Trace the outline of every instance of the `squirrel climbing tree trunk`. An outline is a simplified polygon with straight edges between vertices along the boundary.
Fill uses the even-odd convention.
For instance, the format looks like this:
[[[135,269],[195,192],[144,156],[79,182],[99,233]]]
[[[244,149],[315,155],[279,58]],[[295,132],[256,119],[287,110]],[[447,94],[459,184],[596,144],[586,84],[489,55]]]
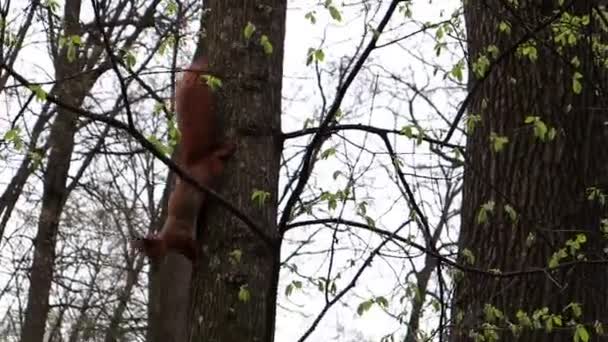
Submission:
[[[219,191],[222,195],[256,222],[263,230],[263,234],[275,240],[278,235],[276,228],[279,164],[282,145],[280,131],[282,73],[285,26],[286,2],[282,0],[270,0],[263,4],[240,0],[229,1],[212,0],[205,3],[208,9],[205,19],[206,36],[205,41],[210,73],[222,81],[222,88],[216,93],[215,107],[228,137],[237,144],[236,152],[226,164]],[[268,244],[241,221],[225,209],[211,201],[208,209],[204,234],[198,238],[200,253],[193,275],[190,341],[272,341],[274,337],[274,326],[280,251],[280,244]],[[251,199],[255,190],[269,194],[263,204],[254,203]],[[244,37],[243,30],[249,22],[257,28],[250,38]],[[268,44],[259,44],[263,34]]]

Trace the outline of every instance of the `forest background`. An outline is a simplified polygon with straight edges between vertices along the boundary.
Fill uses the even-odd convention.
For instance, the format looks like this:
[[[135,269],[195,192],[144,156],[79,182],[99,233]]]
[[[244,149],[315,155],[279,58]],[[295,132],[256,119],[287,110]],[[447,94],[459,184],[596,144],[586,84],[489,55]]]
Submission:
[[[369,1],[268,1],[123,0],[1,1],[0,10],[0,340],[38,342],[81,341],[369,341],[585,341],[602,338],[608,308],[605,235],[608,231],[605,207],[607,169],[605,103],[608,14],[599,0]],[[225,132],[239,145],[211,207],[208,229],[199,243],[205,252],[196,266],[173,254],[155,266],[129,246],[130,241],[162,226],[173,179],[184,172],[171,159],[178,136],[171,98],[180,73],[200,48],[209,56],[211,69],[206,81],[216,90]]]

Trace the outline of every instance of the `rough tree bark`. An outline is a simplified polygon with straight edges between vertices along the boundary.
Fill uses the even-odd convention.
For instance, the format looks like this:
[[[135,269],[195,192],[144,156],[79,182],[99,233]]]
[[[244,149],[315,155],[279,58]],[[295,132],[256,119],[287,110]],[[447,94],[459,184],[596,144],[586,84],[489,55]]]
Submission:
[[[469,249],[475,258],[474,266],[485,270],[498,269],[503,272],[546,267],[553,254],[579,233],[586,233],[587,239],[581,250],[588,260],[603,260],[606,241],[600,232],[600,220],[606,216],[606,209],[596,201],[588,200],[587,188],[594,187],[604,190],[608,183],[608,133],[605,114],[597,108],[606,109],[605,73],[593,65],[589,41],[581,36],[576,45],[564,48],[551,37],[551,26],[539,29],[561,9],[556,2],[536,0],[519,1],[519,7],[514,7],[515,2],[495,0],[465,2],[469,54],[472,63],[493,43],[505,57],[499,57],[489,75],[476,91],[469,107],[469,113],[481,115],[482,121],[468,137],[464,185],[460,250]],[[519,309],[531,315],[535,310],[547,307],[550,313],[562,315],[564,323],[574,316],[572,310],[564,309],[569,303],[581,303],[582,315],[575,321],[587,324],[608,318],[608,273],[603,265],[587,263],[514,277],[494,277],[466,271],[456,284],[454,316],[456,326],[450,341],[470,341],[470,329],[479,329],[484,321],[484,305],[490,304],[503,312],[511,322],[517,323],[516,314]],[[555,329],[550,334],[543,330],[524,331],[519,339],[513,337],[507,328],[498,332],[501,340],[542,341],[572,341],[573,329]],[[516,42],[533,31],[538,55],[536,62],[508,50]],[[535,137],[532,125],[523,123],[526,116],[537,116],[550,127],[558,130],[554,140],[543,142]],[[567,12],[577,15],[589,14],[594,3],[582,1],[566,1]],[[490,138],[491,132],[508,137],[509,142],[501,152],[492,152]],[[477,218],[481,205],[493,200],[495,205],[486,223],[478,223]],[[582,74],[583,90],[578,95],[573,92],[573,75],[576,70]],[[604,38],[605,34],[598,34],[598,23],[593,21],[581,33],[594,32],[596,38]],[[501,21],[509,21],[513,31],[509,34],[500,33],[498,26]],[[518,220],[513,224],[504,205],[511,205],[518,213]],[[580,67],[570,63],[575,55],[581,61]],[[498,319],[494,324],[505,328],[507,323]],[[476,80],[471,76],[470,89],[474,89]],[[561,262],[574,261],[574,257],[568,256]]]
[[[192,270],[192,263],[181,255],[174,253],[169,253],[160,264],[151,264],[149,276],[148,330],[147,342],[181,342],[187,340],[189,323],[188,318],[190,305],[190,290]],[[162,213],[159,222],[156,226],[160,229],[166,218],[167,203],[175,177],[171,172],[167,179],[168,184],[165,188],[162,201]]]
[[[212,74],[220,78],[224,84],[216,95],[217,102],[215,109],[225,123],[227,135],[237,143],[237,152],[227,164],[220,191],[229,201],[249,215],[262,229],[265,234],[276,240],[277,194],[280,155],[282,147],[280,129],[283,47],[285,28],[286,0],[270,0],[266,2],[210,0],[205,4],[209,9],[206,19],[206,43]],[[251,341],[268,342],[273,341],[280,248],[278,244],[269,246],[238,219],[218,205],[212,205],[201,241],[203,251],[193,274],[190,341],[226,342],[239,341]],[[255,190],[270,194],[262,206],[251,199]],[[249,40],[245,38],[243,32],[249,21],[257,28]],[[265,51],[261,43],[262,35],[267,37],[272,46],[272,51]]]

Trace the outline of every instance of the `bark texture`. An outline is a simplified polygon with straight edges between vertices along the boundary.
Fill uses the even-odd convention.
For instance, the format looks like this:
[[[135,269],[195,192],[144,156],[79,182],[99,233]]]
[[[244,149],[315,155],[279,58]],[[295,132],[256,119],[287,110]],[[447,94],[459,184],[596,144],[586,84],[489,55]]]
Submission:
[[[224,123],[228,137],[237,143],[237,151],[227,164],[220,191],[227,199],[250,216],[263,229],[265,234],[276,239],[277,195],[279,161],[281,149],[280,124],[282,73],[286,2],[282,0],[272,0],[264,2],[211,0],[206,4],[209,9],[206,19],[206,50],[209,56],[211,72],[222,80],[223,86],[216,94],[216,111]],[[206,226],[199,235],[202,251],[194,271],[192,290],[191,330],[190,341],[226,342],[237,341],[273,341],[279,260],[279,245],[272,247],[266,244],[238,219],[224,209],[212,204],[209,213]],[[269,196],[261,207],[251,199],[255,190],[267,192]],[[255,25],[256,31],[248,41],[242,34],[248,21]],[[272,53],[266,54],[260,42],[264,34],[272,46]]]
[[[188,322],[190,303],[190,289],[192,270],[192,263],[180,254],[170,253],[159,263],[151,263],[148,278],[149,283],[148,292],[148,318],[147,341],[154,342],[175,342],[186,341],[188,336]],[[158,221],[152,223],[152,230],[157,231],[162,228],[167,216],[168,199],[174,186],[175,176],[172,172],[169,172],[160,205],[162,209]],[[175,154],[171,157],[175,159]]]
[[[534,34],[538,58],[536,62],[512,53],[498,62],[475,94],[468,113],[481,115],[482,121],[468,138],[466,155],[467,159],[464,184],[461,234],[459,244],[461,252],[466,248],[476,257],[474,266],[484,269],[498,269],[503,272],[546,267],[553,253],[565,247],[565,242],[580,233],[586,234],[587,240],[580,251],[589,260],[605,259],[603,250],[607,241],[600,232],[600,220],[606,216],[606,209],[596,201],[588,200],[587,188],[596,187],[605,192],[608,184],[608,131],[605,110],[605,73],[594,67],[589,41],[581,36],[575,46],[561,49],[552,38],[550,26]],[[608,315],[608,275],[605,265],[581,264],[541,273],[502,278],[466,272],[456,284],[453,313],[457,326],[452,332],[451,341],[471,341],[471,328],[483,334],[479,329],[484,320],[484,305],[490,304],[502,311],[510,321],[517,323],[516,312],[521,310],[531,315],[535,310],[547,307],[550,313],[563,315],[564,322],[573,317],[571,310],[563,310],[569,303],[581,303],[582,315],[574,320],[586,324],[605,320]],[[531,32],[555,15],[558,5],[548,1],[535,0],[519,1],[519,8],[509,7],[512,1],[465,1],[469,53],[472,63],[492,43],[503,53],[523,36]],[[551,334],[543,330],[525,331],[517,339],[507,329],[497,332],[504,341],[572,341],[573,329],[555,329]],[[532,125],[523,123],[526,116],[539,116],[544,123],[558,130],[554,141],[542,142],[534,136]],[[592,1],[573,1],[567,9],[572,15],[590,14]],[[475,221],[481,205],[494,200],[495,208],[484,225]],[[491,132],[508,137],[509,141],[502,152],[491,152]],[[572,77],[575,70],[583,74],[581,94],[574,94]],[[587,35],[592,32],[605,42],[605,34],[599,34],[597,23],[593,21],[581,32]],[[498,24],[505,19],[511,23],[512,31],[510,35],[499,33]],[[504,207],[507,203],[519,213],[518,222],[513,223]],[[570,62],[575,55],[582,64],[574,68]],[[569,255],[561,262],[574,261]],[[476,81],[471,75],[471,90]],[[505,327],[505,321],[495,324]]]
[[[192,263],[184,257],[174,253],[170,253],[163,260],[160,265],[153,265],[150,272],[149,303],[148,341],[153,342],[180,342],[187,341],[188,336],[190,300],[190,289],[192,270]]]

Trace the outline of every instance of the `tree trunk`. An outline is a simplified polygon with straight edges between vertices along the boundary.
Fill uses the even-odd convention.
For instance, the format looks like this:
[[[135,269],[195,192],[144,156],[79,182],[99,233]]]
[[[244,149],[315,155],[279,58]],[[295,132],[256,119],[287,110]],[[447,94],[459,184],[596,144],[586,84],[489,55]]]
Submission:
[[[286,2],[281,0],[270,0],[264,3],[239,0],[230,1],[212,0],[206,4],[210,10],[206,18],[206,44],[212,73],[222,80],[224,86],[215,94],[216,102],[214,109],[225,122],[228,137],[237,143],[237,152],[228,163],[219,189],[222,195],[256,222],[266,235],[276,240],[277,195],[280,154],[282,146],[280,132],[281,94]],[[280,249],[278,244],[271,247],[242,222],[219,205],[211,205],[203,235],[199,237],[203,249],[194,270],[192,290],[191,328],[190,341],[226,342],[239,341],[251,341],[268,342],[273,341]],[[265,34],[273,48],[271,54],[266,54],[260,40]],[[264,202],[251,200],[255,190],[270,194]],[[249,21],[256,27],[255,31],[249,40],[244,37],[244,30]]]
[[[58,108],[56,118],[52,125],[49,140],[50,149],[46,170],[43,181],[44,185],[41,210],[39,218],[38,231],[34,242],[35,248],[30,279],[30,286],[28,294],[28,301],[21,333],[21,342],[42,342],[44,335],[46,322],[49,309],[49,294],[52,282],[56,240],[59,222],[67,194],[66,184],[74,143],[74,138],[77,128],[77,115],[63,108]],[[60,101],[75,107],[79,107],[95,81],[95,74],[89,74],[89,77],[85,76],[77,81],[62,83],[57,90],[57,96]],[[56,79],[65,79],[81,71],[80,60],[68,61],[67,51],[65,47],[55,62],[56,74]],[[65,29],[66,35],[76,34],[78,28],[81,0],[74,0],[66,2],[65,9]]]
[[[608,182],[608,134],[605,115],[597,108],[606,108],[605,73],[594,67],[589,41],[583,36],[594,30],[595,38],[604,38],[594,20],[579,33],[576,45],[565,47],[555,39],[556,33],[548,26],[538,29],[552,18],[557,18],[558,6],[542,0],[519,1],[519,8],[507,7],[517,2],[489,0],[465,2],[465,19],[467,24],[469,56],[472,63],[493,43],[505,57],[498,57],[488,76],[473,95],[468,112],[481,116],[481,123],[468,135],[460,239],[461,263],[473,261],[468,251],[475,257],[473,266],[485,270],[497,269],[506,272],[548,267],[552,254],[565,247],[568,254],[559,263],[576,261],[578,254],[583,254],[587,260],[603,260],[606,243],[600,231],[601,220],[607,215],[599,196],[589,201],[589,188],[596,187],[605,193]],[[472,335],[496,332],[502,340],[541,341],[573,341],[574,326],[546,331],[546,315],[540,319],[541,329],[524,329],[519,338],[514,338],[508,328],[509,322],[483,311],[488,304],[503,312],[508,320],[517,325],[516,313],[521,310],[531,317],[534,311],[547,307],[549,314],[561,315],[563,326],[569,319],[586,324],[608,317],[608,275],[603,264],[580,263],[575,265],[554,268],[548,271],[501,277],[465,271],[457,280],[454,298],[454,316],[456,327],[452,332],[452,341],[470,341]],[[534,31],[538,59],[534,62],[526,56],[508,51],[516,42]],[[538,116],[547,126],[556,128],[556,139],[544,141],[535,136],[533,124],[523,122],[527,116]],[[569,13],[578,16],[590,13],[591,1],[566,1]],[[586,241],[578,252],[571,253],[565,242],[581,233],[586,235]],[[492,151],[490,133],[508,137],[509,141],[501,151]],[[494,200],[494,209],[486,211],[488,220],[479,219],[480,206]],[[582,92],[574,94],[573,75],[576,70],[581,74]],[[578,317],[571,308],[565,309],[570,303],[581,303],[582,315]],[[501,33],[498,27],[502,21],[510,22],[511,34]],[[506,204],[518,212],[518,220],[513,221]],[[482,323],[490,323],[502,329],[481,329]],[[575,56],[581,61],[580,66],[572,65],[571,61]],[[475,77],[470,75],[470,89],[475,89]]]
[[[188,322],[190,303],[190,289],[192,270],[192,263],[184,257],[175,253],[171,253],[158,265],[151,265],[149,280],[150,281],[149,294],[149,320],[148,337],[147,341],[154,342],[180,342],[187,341],[189,324]]]
[[[186,341],[188,334],[188,324],[192,267],[191,262],[181,255],[174,253],[170,253],[159,263],[151,263],[148,278],[149,283],[148,292],[148,318],[147,341],[152,342],[179,342]],[[175,177],[173,173],[169,172],[160,205],[162,209],[158,222],[151,223],[155,230],[160,229],[166,219],[168,199],[173,188]]]

